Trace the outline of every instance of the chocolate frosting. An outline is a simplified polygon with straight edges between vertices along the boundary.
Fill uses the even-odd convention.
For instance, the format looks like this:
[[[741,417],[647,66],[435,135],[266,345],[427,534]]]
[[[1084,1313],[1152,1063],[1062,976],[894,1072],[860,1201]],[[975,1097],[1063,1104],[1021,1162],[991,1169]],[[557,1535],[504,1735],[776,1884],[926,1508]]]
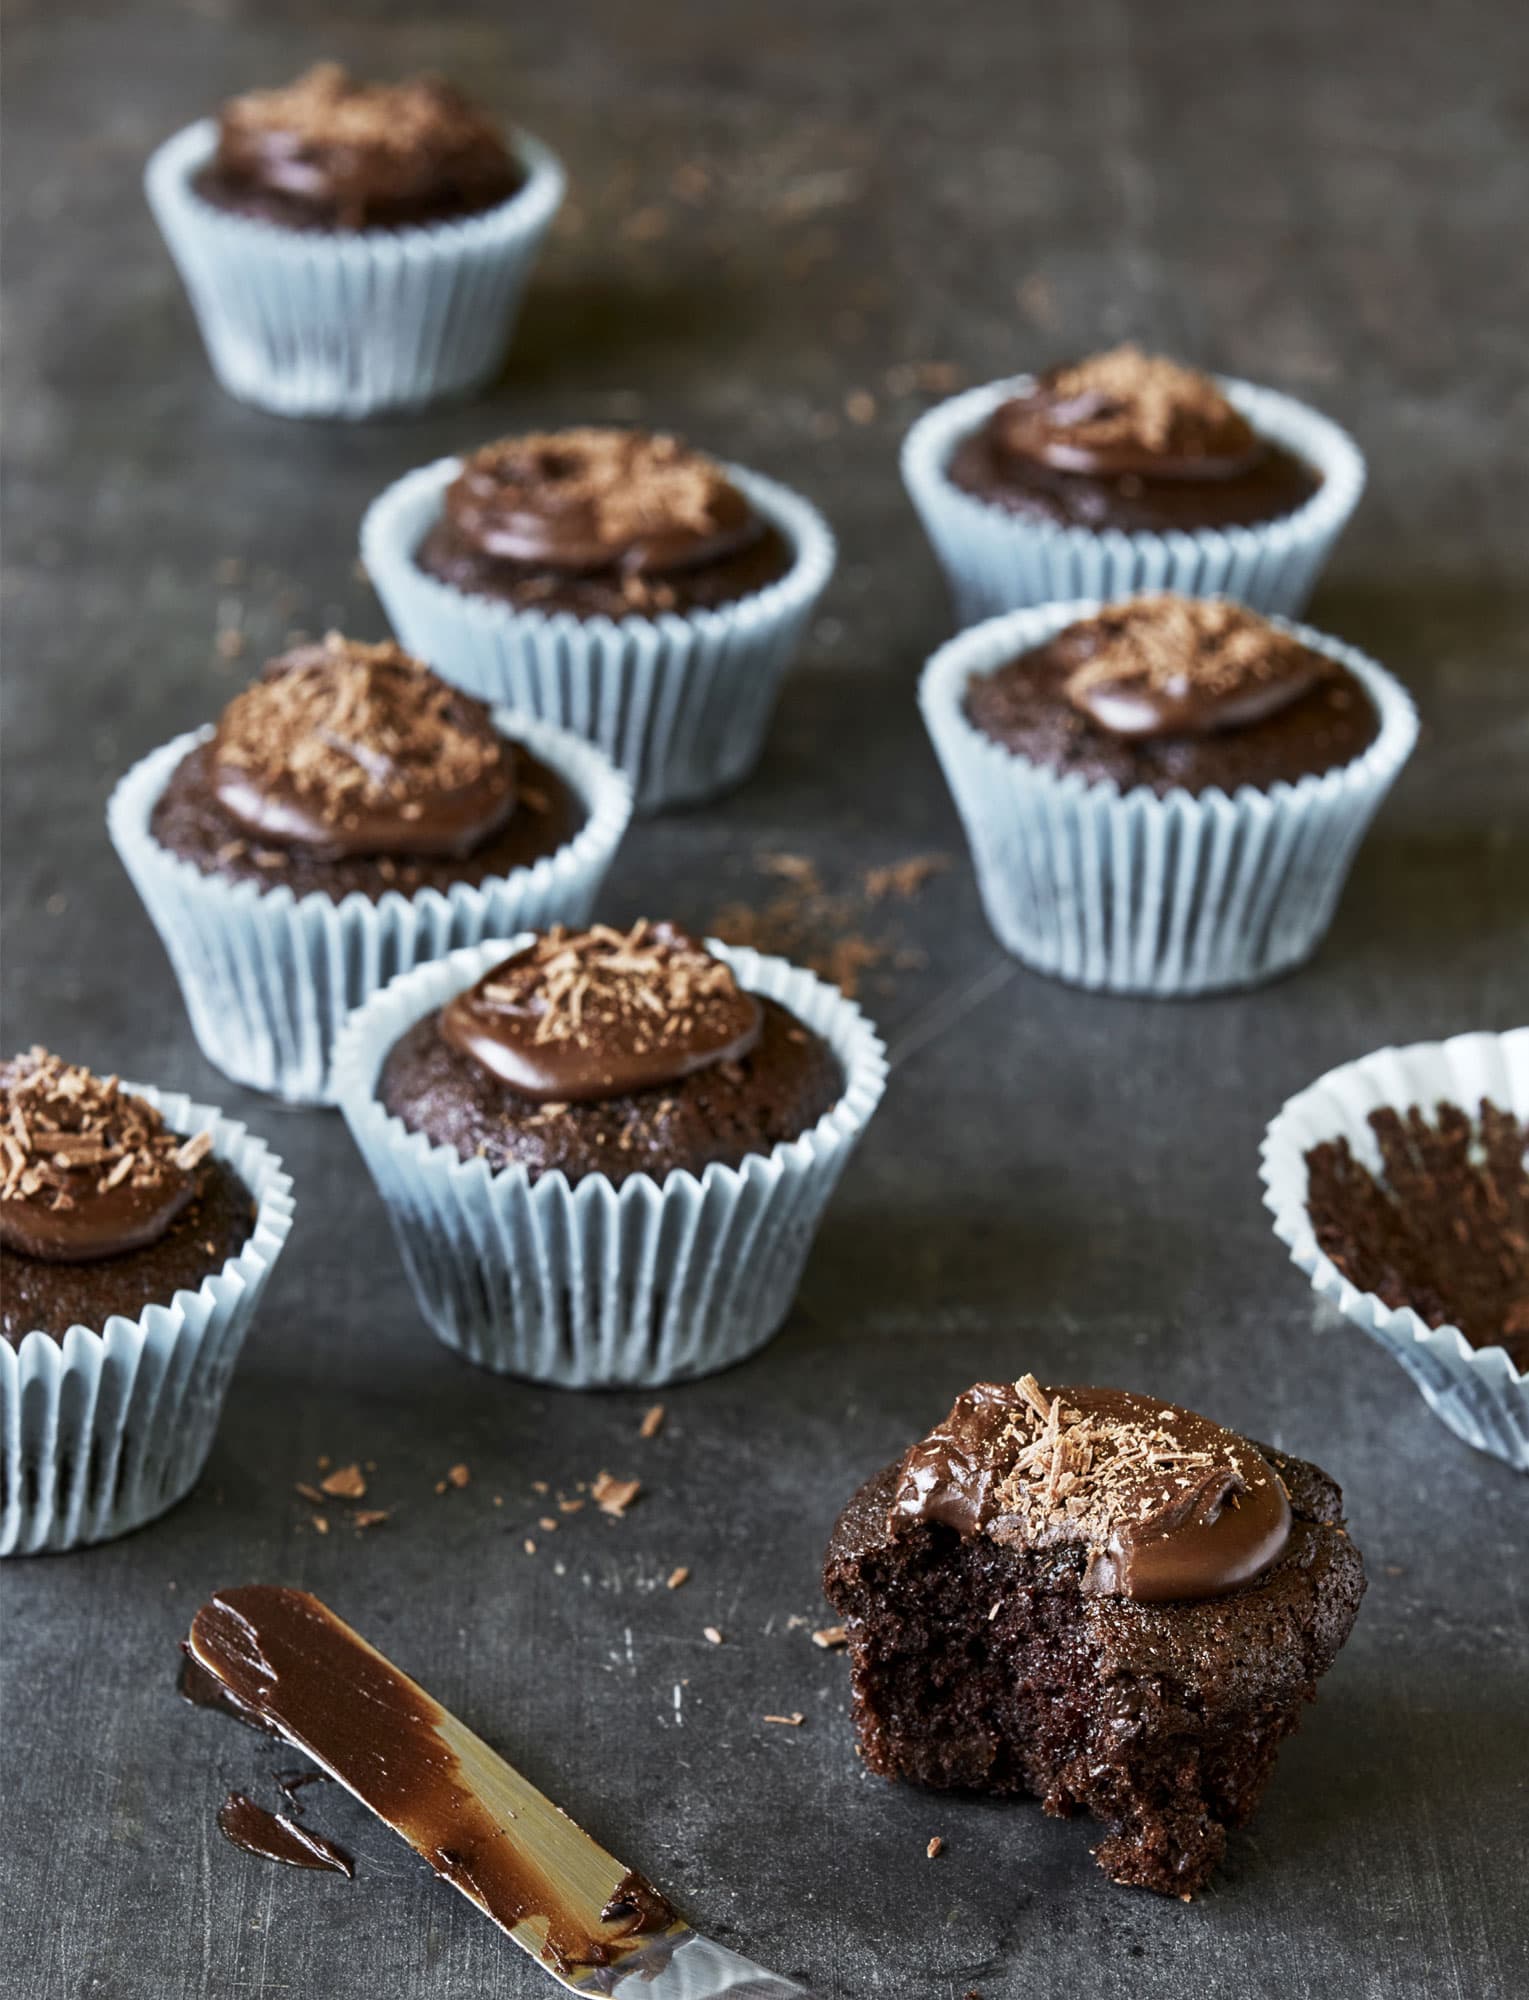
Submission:
[[[242,1792],[232,1791],[216,1814],[219,1829],[227,1840],[244,1851],[286,1865],[338,1873],[349,1879],[356,1873],[351,1857],[327,1838],[301,1825],[294,1817],[270,1812]]]
[[[744,1057],[759,1040],[763,1013],[758,999],[738,986],[731,969],[673,926],[640,920],[624,933],[602,925],[574,934],[559,927],[502,962],[443,1008],[439,1028],[446,1041],[522,1097],[541,1103],[593,1102],[678,1083],[690,1074]]]
[[[534,1925],[542,1957],[558,1969],[617,1966],[648,1937],[668,1930],[679,1922],[656,1888],[613,1862],[607,1913],[584,1910],[567,1888],[481,1799],[455,1746],[468,1735],[431,1697],[306,1591],[253,1584],[219,1592],[196,1613],[188,1642],[192,1659],[229,1695],[234,1713],[278,1734],[311,1756],[406,1840],[425,1861],[507,1932]]]
[[[989,424],[998,454],[1032,459],[1057,470],[1095,476],[1133,475],[1146,479],[1199,481],[1240,477],[1258,464],[1268,448],[1208,376],[1127,345],[1042,374],[1029,392],[998,407]]]
[[[1231,602],[1164,594],[1128,600],[1067,631],[1094,638],[1087,656],[1065,684],[1068,698],[1081,713],[1113,735],[1128,738],[1210,735],[1254,725],[1297,701],[1332,670],[1330,663],[1283,629]]]
[[[201,1164],[213,1147],[209,1132],[185,1138],[168,1130],[161,1114],[145,1100],[121,1089],[116,1076],[101,1079],[36,1047],[0,1066],[0,1152],[5,1164],[0,1190],[0,1243],[8,1250],[48,1262],[89,1263],[141,1249],[161,1239],[199,1190]]]
[[[588,427],[500,440],[470,455],[444,497],[447,518],[467,546],[488,557],[544,566],[555,573],[578,574],[613,568],[633,577],[672,574],[724,559],[751,546],[765,534],[765,524],[714,462],[668,435]]]
[[[513,750],[493,727],[488,707],[449,685],[391,642],[369,646],[332,632],[321,644],[300,647],[268,663],[263,675],[225,708],[212,744],[211,784],[219,805],[252,837],[275,848],[301,846],[321,859],[466,857],[506,825],[517,804]]]
[[[425,77],[398,84],[360,83],[339,66],[326,62],[281,88],[246,93],[223,105],[214,167],[223,190],[276,197],[295,219],[354,231],[479,211],[510,198],[522,176],[495,123],[441,78]]]
[[[1262,1574],[1283,1553],[1290,1531],[1290,1503],[1278,1476],[1252,1444],[1201,1416],[1154,1398],[1092,1387],[1041,1388],[1030,1375],[1013,1384],[979,1383],[958,1397],[948,1419],[905,1455],[887,1523],[894,1536],[919,1522],[937,1522],[969,1538],[983,1533],[1001,1544],[1029,1550],[1074,1546],[1086,1551],[1081,1587],[1085,1592],[1149,1602],[1203,1599],[1227,1594]]]

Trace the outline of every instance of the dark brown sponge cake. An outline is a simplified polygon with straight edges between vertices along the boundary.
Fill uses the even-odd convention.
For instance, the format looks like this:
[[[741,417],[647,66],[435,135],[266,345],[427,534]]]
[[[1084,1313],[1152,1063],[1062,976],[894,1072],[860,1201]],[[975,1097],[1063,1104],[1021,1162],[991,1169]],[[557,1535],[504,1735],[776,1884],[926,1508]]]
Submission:
[[[465,1161],[481,1155],[494,1171],[519,1164],[534,1177],[561,1170],[572,1182],[597,1172],[617,1184],[641,1172],[657,1180],[680,1168],[699,1175],[712,1163],[735,1167],[811,1130],[844,1092],[843,1070],[828,1044],[772,999],[761,999],[763,1017],[758,1044],[743,1058],[702,1069],[673,1083],[590,1102],[542,1105],[519,1096],[441,1035],[438,1013],[425,1016],[397,1042],[386,1057],[378,1083],[378,1100],[410,1129],[455,1149]]]
[[[872,1771],[937,1787],[1035,1795],[1054,1816],[1090,1812],[1106,1829],[1095,1858],[1115,1881],[1185,1897],[1203,1885],[1224,1853],[1228,1830],[1246,1823],[1269,1779],[1278,1749],[1350,1632],[1365,1586],[1362,1562],[1341,1524],[1341,1491],[1319,1468],[1260,1445],[1288,1492],[1293,1522],[1286,1551],[1261,1577],[1228,1595],[1191,1602],[1148,1603],[1084,1593],[1081,1547],[1021,1550],[933,1522],[914,1523],[893,1538],[887,1520],[903,1461],[891,1463],[857,1492],[836,1524],[823,1571],[826,1596],[848,1628],[859,1748]]]

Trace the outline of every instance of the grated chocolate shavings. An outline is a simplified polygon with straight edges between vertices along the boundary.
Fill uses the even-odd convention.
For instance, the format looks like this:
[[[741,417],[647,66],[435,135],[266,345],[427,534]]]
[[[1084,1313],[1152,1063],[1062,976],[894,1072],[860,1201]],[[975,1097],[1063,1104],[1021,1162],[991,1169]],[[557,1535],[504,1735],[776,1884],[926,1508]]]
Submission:
[[[0,1200],[63,1210],[127,1184],[144,1193],[170,1190],[197,1170],[213,1148],[210,1131],[183,1138],[168,1129],[161,1113],[142,1098],[122,1091],[117,1077],[99,1078],[83,1066],[67,1064],[39,1045],[0,1066]]]

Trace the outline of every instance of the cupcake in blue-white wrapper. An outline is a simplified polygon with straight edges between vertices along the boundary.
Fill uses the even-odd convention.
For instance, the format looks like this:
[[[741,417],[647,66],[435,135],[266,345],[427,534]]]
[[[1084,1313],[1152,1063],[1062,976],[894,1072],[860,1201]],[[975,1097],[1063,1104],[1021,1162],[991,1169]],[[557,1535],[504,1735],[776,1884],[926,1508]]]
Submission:
[[[603,926],[484,944],[400,977],[351,1018],[335,1052],[340,1106],[387,1206],[419,1309],[439,1339],[482,1366],[568,1387],[659,1384],[705,1374],[739,1361],[769,1340],[788,1313],[819,1219],[884,1088],[884,1048],[868,1021],[837,989],[779,959],[691,940],[670,926],[640,922],[621,932]]]
[[[291,1184],[274,1155],[243,1126],[183,1096],[103,1079],[38,1049],[0,1065],[0,1274],[3,1278],[3,1336],[0,1340],[0,1556],[70,1549],[116,1537],[151,1521],[186,1495],[201,1475],[220,1416],[229,1378],[292,1218]]]
[[[1266,619],[1228,602],[1161,595],[1103,607],[1084,601],[1010,613],[965,631],[930,658],[920,684],[920,706],[968,834],[987,917],[1003,946],[1033,968],[1087,988],[1167,997],[1255,985],[1305,961],[1325,935],[1361,837],[1416,741],[1417,715],[1402,685],[1359,651],[1304,627]]]
[[[145,171],[147,198],[186,286],[214,371],[231,395],[284,416],[360,418],[471,392],[498,374],[535,256],[564,194],[564,172],[548,148],[523,134],[508,144],[492,121],[452,87],[432,77],[395,85],[358,83],[327,63],[282,89],[250,92],[163,143]]]
[[[1332,1070],[1287,1102],[1269,1126],[1262,1148],[1262,1177],[1276,1232],[1317,1293],[1373,1338],[1407,1371],[1436,1416],[1464,1441],[1522,1471],[1529,1466],[1529,1027],[1502,1034],[1468,1033],[1437,1043],[1387,1048]]]
[[[930,409],[910,430],[901,453],[904,481],[948,580],[960,624],[1014,609],[1083,598],[1109,599],[1152,590],[1230,596],[1266,613],[1298,614],[1364,488],[1365,464],[1354,442],[1331,421],[1290,397],[1242,382],[1213,378],[1127,346],[1034,376],[1021,376],[973,389]]]
[[[530,718],[489,711],[392,645],[368,646],[333,636],[279,658],[226,709],[219,725],[179,737],[144,758],[119,783],[108,806],[108,831],[168,951],[202,1052],[235,1081],[297,1103],[330,1103],[333,1040],[349,1012],[399,971],[482,938],[587,917],[631,816],[631,787],[596,749],[567,732]]]
[[[566,726],[596,743],[633,781],[640,811],[703,800],[738,784],[757,763],[782,679],[834,566],[834,538],[815,507],[770,479],[708,458],[667,435],[588,427],[499,440],[462,459],[445,459],[407,475],[378,497],[364,518],[361,545],[364,563],[398,636],[463,688]]]

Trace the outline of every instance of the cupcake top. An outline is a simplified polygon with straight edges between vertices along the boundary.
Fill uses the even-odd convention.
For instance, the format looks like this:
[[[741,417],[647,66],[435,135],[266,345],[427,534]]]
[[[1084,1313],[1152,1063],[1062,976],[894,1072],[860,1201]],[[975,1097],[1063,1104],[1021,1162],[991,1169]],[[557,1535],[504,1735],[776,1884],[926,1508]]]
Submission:
[[[1075,623],[993,672],[972,676],[964,700],[969,721],[1003,747],[1061,773],[1080,772],[1091,781],[1114,781],[1123,792],[1144,785],[1156,791],[1265,788],[1351,762],[1375,740],[1380,720],[1365,688],[1346,667],[1255,613],[1226,600],[1189,598],[1165,593],[1125,600]]]
[[[199,1168],[212,1148],[210,1132],[184,1138],[168,1129],[160,1112],[144,1099],[122,1089],[116,1076],[101,1078],[38,1047],[0,1064],[0,1147],[4,1156],[4,1177],[0,1187],[0,1246],[28,1257],[63,1263],[89,1263],[139,1249],[160,1239],[197,1192]]]
[[[502,962],[443,1009],[441,1031],[447,1041],[521,1096],[537,1103],[599,1101],[678,1082],[701,1070],[746,1056],[760,1039],[761,1002],[738,986],[732,971],[673,926],[643,921],[623,933],[601,925],[580,933],[557,929]]]
[[[1373,1293],[1394,1310],[1410,1306],[1430,1328],[1453,1324],[1473,1347],[1503,1346],[1518,1369],[1529,1369],[1529,1123],[1484,1099],[1474,1115],[1458,1105],[1440,1102],[1429,1117],[1421,1107],[1377,1109],[1369,1119],[1379,1157],[1377,1173],[1355,1156],[1346,1137],[1324,1142],[1306,1152],[1308,1212],[1319,1247],[1357,1290]]]
[[[700,1175],[709,1164],[732,1165],[810,1130],[843,1093],[843,1074],[831,1048],[783,1007],[740,986],[731,967],[672,924],[640,919],[625,930],[599,924],[581,932],[555,928],[514,953],[405,1033],[384,1059],[377,1094],[387,1112],[468,1160],[484,1158],[493,1170],[520,1165],[533,1176],[560,1170],[572,1181],[596,1172],[617,1183],[641,1172],[658,1179],[679,1168]]]
[[[669,435],[614,428],[578,427],[496,440],[468,456],[445,495],[442,521],[420,550],[420,564],[441,580],[506,598],[520,608],[565,609],[619,616],[679,610],[725,601],[783,575],[791,560],[782,538],[715,461]]]
[[[1032,1374],[1011,1383],[978,1383],[958,1397],[948,1419],[906,1453],[893,1488],[887,1530],[895,1536],[917,1523],[933,1522],[1016,1549],[1078,1548],[1086,1552],[1080,1586],[1087,1593],[1153,1602],[1222,1596],[1259,1576],[1278,1560],[1290,1536],[1291,1510],[1281,1479],[1253,1444],[1203,1417],[1152,1397],[1093,1387],[1041,1388]]]
[[[206,873],[334,898],[477,883],[529,865],[572,839],[586,813],[569,783],[496,729],[490,710],[389,641],[371,646],[331,632],[321,643],[302,645],[267,663],[261,677],[229,702],[210,740],[195,747],[173,772],[150,817],[153,838]]]
[[[1002,403],[954,455],[948,472],[955,485],[1018,513],[1064,525],[1131,532],[1253,525],[1285,516],[1310,498],[1321,481],[1309,468],[1257,432],[1210,376],[1129,344],[1045,371],[1021,394]]]
[[[321,644],[300,647],[268,663],[262,677],[228,703],[216,729],[211,762],[212,789],[224,809],[252,838],[278,846],[299,844],[330,858],[393,853],[460,856],[474,849],[507,820],[516,805],[515,764],[485,705],[447,685],[420,661],[390,642],[370,646],[332,633]]]
[[[357,82],[338,64],[324,62],[284,87],[246,92],[222,106],[216,154],[198,181],[199,192],[219,205],[290,226],[354,232],[444,221],[481,212],[508,199],[521,183],[522,174],[496,123],[450,83],[431,75],[393,84]]]

